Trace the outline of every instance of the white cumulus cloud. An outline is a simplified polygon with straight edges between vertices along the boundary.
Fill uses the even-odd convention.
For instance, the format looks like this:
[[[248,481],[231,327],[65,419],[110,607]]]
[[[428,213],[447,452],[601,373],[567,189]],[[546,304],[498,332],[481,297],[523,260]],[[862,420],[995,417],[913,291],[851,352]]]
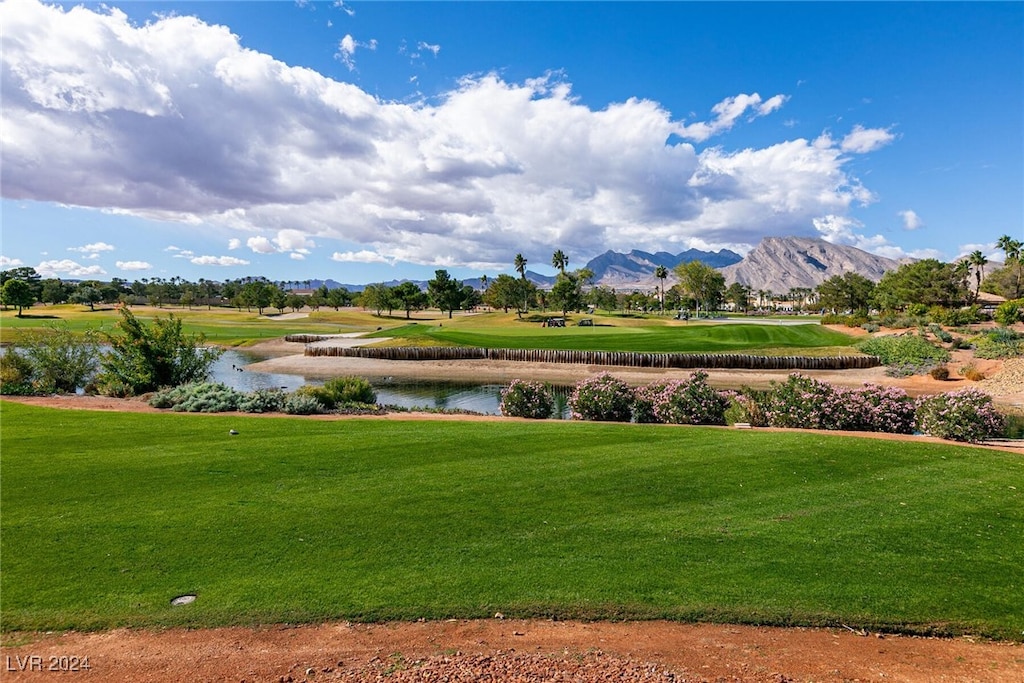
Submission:
[[[20,267],[24,265],[20,259],[15,258],[11,258],[1,255],[0,256],[0,268],[6,269]]]
[[[393,263],[392,259],[387,258],[376,252],[368,250],[363,250],[355,252],[336,252],[331,256],[331,260],[346,263]]]
[[[851,132],[842,139],[841,148],[844,152],[863,153],[871,152],[887,145],[896,139],[895,135],[887,129],[877,128],[868,129],[858,124],[853,127]]]
[[[235,266],[249,265],[251,263],[246,260],[228,256],[218,256],[204,255],[190,258],[190,262],[197,265],[207,265],[228,267]]]
[[[763,102],[759,93],[743,94],[727,98],[712,107],[712,111],[716,116],[711,122],[697,122],[687,125],[681,126],[678,133],[681,137],[698,142],[702,142],[713,136],[731,129],[737,120],[749,110],[756,112],[750,117],[764,116],[782,107],[788,97],[784,95],[776,95]]]
[[[85,266],[75,261],[68,259],[59,259],[57,260],[47,260],[40,263],[35,267],[36,272],[44,277],[58,277],[63,276],[81,278],[98,277],[96,276],[106,275],[106,271],[99,265]]]
[[[670,138],[702,142],[744,121],[778,111],[787,101],[786,95],[737,94],[713,105],[711,121],[686,124],[657,102],[633,98],[594,109],[582,103],[562,74],[550,73],[516,84],[491,73],[464,78],[441,96],[413,104],[383,101],[355,86],[246,48],[228,29],[187,16],[167,16],[136,26],[122,12],[99,5],[65,9],[31,0],[0,3],[5,39],[0,75],[4,101],[0,185],[5,198],[66,204],[175,223],[181,231],[236,230],[227,248],[303,256],[322,245],[334,246],[334,260],[507,268],[515,252],[543,264],[556,247],[580,264],[600,249],[682,250],[694,245],[750,247],[766,235],[817,234],[816,217],[847,217],[853,207],[874,201],[873,193],[849,172],[850,154],[871,151],[896,140],[891,130],[856,127],[838,142],[826,133],[813,140],[794,138],[738,151],[719,146],[698,152],[690,142],[666,144]],[[168,248],[174,256],[222,266],[242,264],[181,249]],[[339,44],[339,59],[376,46],[348,35]]]
[[[898,211],[898,214],[902,220],[904,229],[911,231],[916,230],[924,226],[924,223],[915,211],[911,210]]]
[[[152,269],[153,267],[150,263],[143,261],[116,261],[116,267],[124,271],[143,271]]]
[[[66,250],[70,251],[77,252],[89,255],[90,258],[98,256],[102,252],[115,250],[115,246],[102,242],[97,242],[78,247],[70,247]]]

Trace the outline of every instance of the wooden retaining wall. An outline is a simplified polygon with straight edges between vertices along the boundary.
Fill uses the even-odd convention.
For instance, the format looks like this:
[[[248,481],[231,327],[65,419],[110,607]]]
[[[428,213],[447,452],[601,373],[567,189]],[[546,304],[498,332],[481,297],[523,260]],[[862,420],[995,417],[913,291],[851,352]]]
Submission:
[[[805,356],[763,356],[740,354],[648,353],[529,349],[493,349],[462,347],[390,347],[368,348],[320,347],[307,346],[303,355],[321,357],[350,357],[408,361],[471,360],[490,360],[541,363],[558,363],[636,367],[692,369],[813,370],[833,370],[870,368],[880,365],[879,358],[872,356],[809,357]]]

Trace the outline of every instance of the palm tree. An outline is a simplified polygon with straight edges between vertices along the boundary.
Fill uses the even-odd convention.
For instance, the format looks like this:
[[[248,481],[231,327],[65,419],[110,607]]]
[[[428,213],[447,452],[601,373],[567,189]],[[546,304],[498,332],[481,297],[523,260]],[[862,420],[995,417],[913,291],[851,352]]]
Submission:
[[[980,293],[980,287],[984,273],[984,266],[989,262],[980,250],[976,250],[969,255],[967,260],[969,264],[975,268],[976,288],[974,298],[975,302],[977,301]]]
[[[1024,264],[1021,263],[1022,251],[1024,244],[1020,241],[1013,239],[1008,235],[1003,235],[997,242],[997,247],[1004,251],[1006,258],[1007,266],[1011,260],[1016,262],[1016,282],[1015,286],[1014,299],[1021,297],[1021,286],[1022,268]]]
[[[665,302],[665,281],[668,275],[668,270],[663,264],[656,267],[654,274],[656,278],[660,280],[661,286],[660,306],[662,315],[664,314]]]
[[[515,270],[519,273],[520,277],[525,280],[525,271],[527,263],[527,259],[523,257],[522,253],[517,253],[514,259],[514,266]]]
[[[559,270],[564,276],[566,267],[567,267],[569,260],[563,251],[559,249],[554,252],[551,262],[553,266]]]
[[[526,281],[525,273],[526,271],[527,260],[521,253],[517,253],[514,259],[514,268],[519,273],[520,277],[524,284],[523,290],[524,302],[523,310],[528,311],[529,294],[528,289],[525,285]]]

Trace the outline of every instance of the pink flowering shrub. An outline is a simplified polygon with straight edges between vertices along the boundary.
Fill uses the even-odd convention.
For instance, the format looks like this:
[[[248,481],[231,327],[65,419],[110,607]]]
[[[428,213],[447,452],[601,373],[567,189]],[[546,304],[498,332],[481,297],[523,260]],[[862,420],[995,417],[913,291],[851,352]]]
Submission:
[[[631,420],[634,391],[623,381],[605,372],[597,376],[584,380],[577,384],[568,400],[572,419],[579,420],[627,422]]]
[[[914,429],[916,404],[902,389],[868,384],[856,389],[836,386],[795,373],[790,376],[785,383],[774,385],[770,390],[760,391],[746,389],[734,398],[736,405],[747,421],[756,426],[788,427],[812,429],[912,433]]]
[[[861,430],[905,434],[912,434],[915,428],[917,402],[902,389],[897,387],[886,387],[865,383],[865,385],[856,391],[861,402]]]
[[[677,381],[659,381],[635,389],[632,413],[634,422],[641,423],[658,423],[662,421],[656,413],[656,407],[662,400],[663,393],[669,390],[671,386],[680,383]]]
[[[541,382],[526,381],[515,379],[501,393],[500,411],[503,416],[537,419],[545,419],[551,416],[554,410],[554,400],[551,394]]]
[[[653,405],[654,414],[660,422],[675,424],[708,425],[725,425],[725,412],[729,406],[729,398],[707,385],[708,374],[701,369],[691,374],[689,381],[683,382],[679,381],[666,383]]]
[[[995,409],[991,396],[975,388],[967,389],[919,398],[917,408],[917,423],[920,430],[925,434],[955,441],[976,442],[1001,435],[1005,428],[1005,418]]]

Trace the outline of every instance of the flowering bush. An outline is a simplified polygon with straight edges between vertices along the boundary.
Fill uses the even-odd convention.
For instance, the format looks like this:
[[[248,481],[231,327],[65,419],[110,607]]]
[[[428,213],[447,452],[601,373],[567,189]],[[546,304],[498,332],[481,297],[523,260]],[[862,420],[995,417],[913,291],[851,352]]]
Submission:
[[[830,425],[839,420],[839,416],[825,414],[836,407],[835,389],[829,384],[795,373],[790,375],[785,383],[773,385],[759,403],[767,426],[818,429],[835,429],[835,426],[826,426],[826,421]]]
[[[500,411],[502,415],[535,419],[546,419],[552,415],[554,408],[554,399],[543,383],[517,380],[512,381],[501,393]]]
[[[919,399],[917,409],[917,423],[920,430],[925,434],[955,441],[974,442],[1001,435],[1005,428],[1005,418],[995,409],[990,395],[973,388],[926,397]]]
[[[895,387],[884,387],[866,383],[864,386],[854,391],[860,402],[860,430],[905,434],[913,433],[915,426],[916,402],[903,389]]]
[[[568,400],[572,419],[583,420],[628,422],[631,418],[634,393],[625,382],[606,373],[582,381],[576,385]]]
[[[725,425],[725,412],[729,405],[729,399],[709,386],[706,381],[708,376],[706,372],[699,370],[692,373],[688,382],[669,382],[662,390],[654,404],[653,411],[659,421],[672,424],[713,425]]]
[[[656,413],[656,407],[663,399],[663,393],[673,385],[679,383],[674,381],[662,381],[636,388],[634,392],[634,398],[632,412],[634,421],[638,423],[657,423],[662,421]]]
[[[836,386],[794,373],[782,384],[777,384],[765,392],[746,390],[735,397],[735,401],[746,414],[750,423],[757,426],[791,427],[832,430],[877,431],[896,433],[911,433],[914,428],[915,402],[902,389],[868,384],[856,389]]]

